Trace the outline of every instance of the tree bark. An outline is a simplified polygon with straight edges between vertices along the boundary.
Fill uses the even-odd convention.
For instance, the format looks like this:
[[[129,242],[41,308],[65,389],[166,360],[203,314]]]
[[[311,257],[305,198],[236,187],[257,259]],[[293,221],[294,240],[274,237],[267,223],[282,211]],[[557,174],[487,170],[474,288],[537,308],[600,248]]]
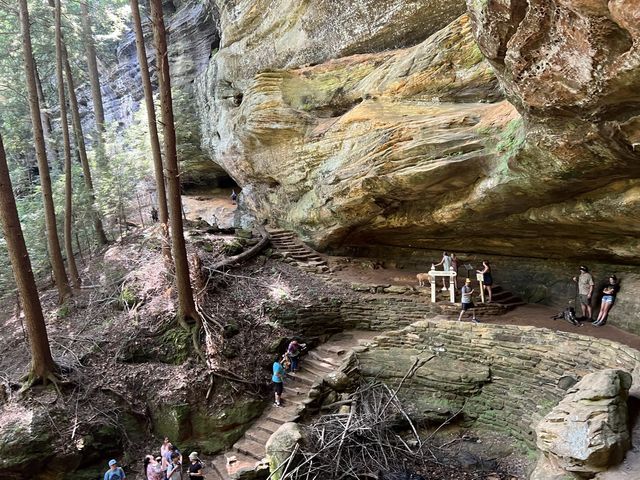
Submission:
[[[166,37],[162,7],[162,0],[150,0],[153,23],[154,38],[158,59],[158,72],[164,140],[165,163],[168,193],[168,201],[172,243],[172,250],[174,259],[179,305],[178,319],[182,322],[187,319],[198,320],[199,317],[196,310],[190,281],[189,268],[183,230],[182,210],[180,184],[176,146],[176,138],[172,105],[171,87]]]
[[[168,235],[168,211],[162,159],[153,98],[153,92],[149,72],[144,37],[140,15],[138,0],[130,0],[134,28],[136,36],[137,54],[140,68],[145,100],[155,175],[157,193],[158,211],[163,233],[166,237],[163,243],[163,255],[171,262],[171,250]]]
[[[12,188],[3,142],[0,134],[0,216],[16,283],[23,305],[31,352],[30,382],[37,380],[46,380],[52,377],[56,368],[52,357],[40,301],[30,261],[22,232]]]
[[[60,112],[63,143],[64,160],[65,182],[65,201],[64,224],[64,241],[68,267],[72,285],[74,289],[80,289],[80,279],[75,260],[73,249],[73,244],[72,229],[73,219],[72,210],[73,206],[72,197],[73,192],[72,187],[72,178],[71,151],[65,92],[64,85],[62,51],[61,12],[61,7],[60,0],[55,0],[55,27],[56,73]]]
[[[62,49],[62,57],[69,99],[69,104],[70,108],[75,141],[83,172],[85,187],[88,191],[91,203],[91,213],[93,218],[94,228],[99,246],[106,245],[108,242],[102,221],[102,217],[96,206],[95,192],[90,168],[87,155],[86,147],[77,98],[75,91],[75,84],[66,46],[64,42],[64,36],[61,37]],[[48,0],[48,5],[54,9],[54,19],[55,17],[55,0]]]
[[[43,90],[42,85],[37,66],[34,59],[34,69],[37,91],[38,97],[40,104],[41,121],[43,126],[43,132],[47,149],[47,153],[48,163],[51,165],[55,165],[61,167],[58,163],[59,158],[58,153],[57,146],[53,137],[52,132],[51,116],[47,110],[46,101]]]
[[[94,108],[96,135],[96,162],[100,168],[106,167],[106,161],[104,149],[104,142],[105,122],[103,102],[100,85],[100,81],[95,47],[92,30],[92,25],[88,5],[88,0],[84,0],[80,2],[81,9],[82,29],[81,38],[84,45],[87,59],[88,71]]]
[[[33,130],[36,155],[38,162],[39,172],[45,215],[46,233],[49,257],[51,263],[56,284],[61,302],[64,302],[71,293],[61,253],[57,229],[55,211],[52,194],[52,190],[40,115],[40,108],[37,95],[37,89],[35,80],[32,48],[29,25],[29,16],[27,4],[27,0],[19,0],[20,19],[23,49],[24,65]]]

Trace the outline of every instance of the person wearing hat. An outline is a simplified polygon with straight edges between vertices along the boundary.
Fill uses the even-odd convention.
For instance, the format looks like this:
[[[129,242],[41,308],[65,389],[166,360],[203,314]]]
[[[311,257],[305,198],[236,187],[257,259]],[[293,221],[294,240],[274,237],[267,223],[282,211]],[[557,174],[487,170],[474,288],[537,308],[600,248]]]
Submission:
[[[121,467],[119,467],[117,463],[118,463],[116,459],[111,459],[108,463],[109,467],[104,476],[104,480],[123,480],[127,477]]]
[[[579,267],[580,275],[577,277],[574,276],[572,280],[578,284],[578,296],[582,311],[582,318],[591,321],[592,317],[592,310],[591,301],[594,288],[594,281],[592,275],[590,274],[587,266],[582,265]]]
[[[478,319],[476,318],[475,311],[475,307],[472,300],[472,294],[474,293],[474,289],[471,288],[471,279],[467,278],[464,285],[461,290],[461,305],[462,309],[459,316],[458,321],[461,321],[463,315],[466,310],[471,310],[472,314],[472,322],[479,323]]]
[[[204,475],[202,472],[203,468],[204,468],[202,463],[198,457],[198,452],[191,452],[189,456],[190,462],[191,462],[189,466],[188,471],[189,479],[196,480],[200,480],[204,479]]]

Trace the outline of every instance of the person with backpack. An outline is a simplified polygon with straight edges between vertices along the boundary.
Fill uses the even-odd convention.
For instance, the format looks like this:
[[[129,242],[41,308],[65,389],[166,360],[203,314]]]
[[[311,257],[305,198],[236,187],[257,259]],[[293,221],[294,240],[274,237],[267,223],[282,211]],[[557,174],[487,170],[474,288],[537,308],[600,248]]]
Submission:
[[[172,451],[171,456],[171,461],[166,471],[166,476],[167,480],[182,480],[182,473],[181,466],[182,468],[181,459],[181,455],[176,451]]]
[[[105,472],[103,480],[125,480],[126,476],[122,468],[117,465],[117,460],[111,459],[108,463],[109,469]]]
[[[286,354],[290,362],[290,372],[295,373],[298,371],[299,361],[300,356],[302,352],[303,345],[299,344],[296,340],[292,340],[289,344]]]

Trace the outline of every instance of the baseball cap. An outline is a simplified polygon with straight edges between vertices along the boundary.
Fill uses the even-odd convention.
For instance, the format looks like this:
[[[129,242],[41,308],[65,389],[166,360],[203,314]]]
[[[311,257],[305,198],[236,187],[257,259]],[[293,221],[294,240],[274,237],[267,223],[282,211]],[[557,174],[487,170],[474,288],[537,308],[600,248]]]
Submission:
[[[114,459],[110,459],[108,463],[109,467],[110,467],[117,464],[117,461]]]

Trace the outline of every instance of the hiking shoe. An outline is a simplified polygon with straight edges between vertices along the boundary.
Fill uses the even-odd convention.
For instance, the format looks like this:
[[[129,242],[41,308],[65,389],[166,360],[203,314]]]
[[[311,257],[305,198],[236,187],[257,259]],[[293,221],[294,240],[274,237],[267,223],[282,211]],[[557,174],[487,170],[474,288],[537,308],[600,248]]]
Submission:
[[[281,403],[279,402],[274,402],[274,404],[272,404],[276,407],[281,407]]]
[[[473,317],[471,321],[474,323],[480,323],[480,322],[477,318]]]

